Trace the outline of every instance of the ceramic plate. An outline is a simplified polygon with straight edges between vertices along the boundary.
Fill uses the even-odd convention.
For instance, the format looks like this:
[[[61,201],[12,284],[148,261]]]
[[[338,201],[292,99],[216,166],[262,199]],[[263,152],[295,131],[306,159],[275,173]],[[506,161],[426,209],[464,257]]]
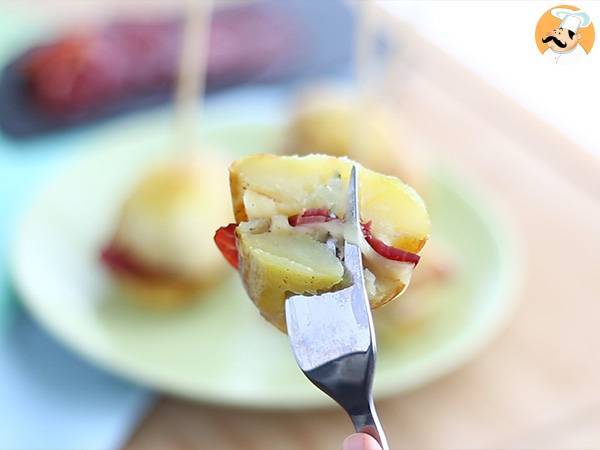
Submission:
[[[12,258],[13,277],[24,302],[35,318],[66,345],[105,369],[158,390],[197,400],[248,407],[296,409],[332,405],[331,401],[307,381],[296,366],[285,336],[263,321],[243,291],[238,277],[234,273],[218,287],[206,293],[192,306],[172,312],[153,312],[136,307],[119,296],[111,280],[98,261],[98,250],[110,234],[120,201],[144,168],[165,156],[170,136],[163,121],[145,121],[134,127],[129,125],[82,151],[78,160],[47,185],[33,203],[21,223]],[[428,200],[437,239],[443,240],[460,259],[460,268],[452,281],[431,293],[440,304],[429,320],[409,332],[389,333],[381,340],[375,386],[379,397],[415,388],[443,375],[467,361],[490,340],[503,322],[511,308],[517,262],[511,240],[497,218],[484,202],[446,171],[436,170]],[[213,124],[205,119],[204,140],[236,154],[276,150],[282,127],[272,122]]]

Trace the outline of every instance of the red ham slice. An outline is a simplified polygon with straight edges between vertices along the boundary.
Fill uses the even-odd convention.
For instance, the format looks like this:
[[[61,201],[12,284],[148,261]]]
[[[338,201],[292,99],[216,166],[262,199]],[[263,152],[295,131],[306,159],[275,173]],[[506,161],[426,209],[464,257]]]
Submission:
[[[233,223],[220,228],[215,232],[214,240],[217,246],[229,264],[237,270],[238,268],[238,252],[236,244],[235,231],[237,224]]]
[[[145,266],[133,257],[124,249],[119,247],[112,242],[107,247],[102,250],[100,257],[103,264],[113,271],[118,272],[126,273],[136,277],[152,281],[164,278],[170,275],[162,271]]]
[[[315,208],[305,210],[302,214],[289,217],[288,221],[291,226],[295,226],[304,224],[328,222],[328,221],[337,220],[337,218],[331,216],[330,212],[326,209],[319,209]]]
[[[366,240],[373,249],[380,255],[388,259],[396,261],[410,263],[416,266],[420,259],[419,255],[387,245],[382,241],[372,236],[371,228],[371,221],[361,224],[362,230]],[[238,254],[235,239],[235,229],[238,225],[233,223],[223,227],[219,228],[216,233],[214,239],[217,246],[225,258],[234,268],[238,269]],[[313,223],[319,223],[337,220],[327,209],[313,208],[315,209],[308,209],[301,214],[292,216],[288,220],[291,226],[296,226]]]
[[[373,237],[371,231],[371,221],[368,222],[361,224],[361,227],[366,240],[369,244],[377,253],[386,258],[395,261],[411,263],[416,266],[420,259],[420,255],[413,253],[390,246],[378,239]]]

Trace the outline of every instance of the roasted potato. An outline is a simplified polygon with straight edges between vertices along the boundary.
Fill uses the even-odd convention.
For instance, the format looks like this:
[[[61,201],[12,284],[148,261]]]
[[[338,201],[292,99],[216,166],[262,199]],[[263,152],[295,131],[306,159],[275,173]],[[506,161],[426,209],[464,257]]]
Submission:
[[[384,174],[401,177],[404,181],[421,190],[426,189],[425,156],[421,147],[417,153],[415,147],[409,146],[408,137],[397,115],[385,105],[382,99],[366,95],[360,95],[332,85],[311,88],[301,93],[295,103],[289,123],[285,143],[285,153],[303,155],[317,152],[335,156],[347,156],[368,168]]]
[[[163,307],[184,303],[201,289],[213,283],[225,274],[226,265],[218,251],[211,242],[215,227],[231,218],[230,208],[222,199],[229,194],[226,178],[227,164],[223,160],[185,156],[161,164],[155,167],[138,182],[120,209],[116,229],[110,241],[102,251],[102,260],[132,298],[145,304]]]
[[[290,293],[313,293],[334,288],[345,282],[344,269],[340,260],[329,251],[324,243],[328,236],[342,238],[345,232],[342,220],[345,214],[347,183],[353,161],[324,155],[292,156],[253,155],[234,162],[230,168],[230,184],[236,224],[220,228],[215,235],[216,244],[239,270],[248,294],[265,318],[282,330],[286,330],[284,309],[285,297]],[[430,223],[425,204],[414,190],[397,178],[382,175],[365,168],[359,168],[361,218],[364,234],[360,239],[369,299],[373,308],[380,306],[400,295],[407,286],[420,251],[428,239]]]

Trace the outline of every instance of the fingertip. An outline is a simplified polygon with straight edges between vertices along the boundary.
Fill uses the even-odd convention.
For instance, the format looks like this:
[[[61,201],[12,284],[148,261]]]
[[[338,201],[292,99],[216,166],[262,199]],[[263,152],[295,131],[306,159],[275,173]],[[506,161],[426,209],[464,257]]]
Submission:
[[[344,440],[342,450],[381,450],[381,448],[377,441],[372,437],[366,434],[362,433],[357,433],[349,436]]]

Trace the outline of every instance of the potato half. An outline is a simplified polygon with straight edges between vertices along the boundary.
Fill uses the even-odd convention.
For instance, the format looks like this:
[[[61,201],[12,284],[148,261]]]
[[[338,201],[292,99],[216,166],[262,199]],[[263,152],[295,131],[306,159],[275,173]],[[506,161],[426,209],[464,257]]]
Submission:
[[[239,269],[247,292],[265,318],[282,330],[286,330],[284,309],[285,297],[291,293],[315,293],[333,288],[344,281],[344,269],[339,259],[329,252],[324,242],[327,236],[343,237],[343,225],[341,221],[345,214],[346,194],[352,160],[323,155],[293,156],[279,156],[262,154],[247,157],[234,162],[230,168],[230,184],[235,217],[238,224],[236,231]],[[361,221],[370,223],[371,235],[387,246],[413,253],[419,253],[429,237],[430,221],[424,202],[414,190],[397,178],[380,174],[361,167],[359,171]],[[373,308],[384,304],[401,294],[408,284],[415,263],[392,260],[381,255],[362,238],[361,247],[370,302]],[[312,209],[326,210],[329,216],[326,222],[292,226],[288,219]]]

